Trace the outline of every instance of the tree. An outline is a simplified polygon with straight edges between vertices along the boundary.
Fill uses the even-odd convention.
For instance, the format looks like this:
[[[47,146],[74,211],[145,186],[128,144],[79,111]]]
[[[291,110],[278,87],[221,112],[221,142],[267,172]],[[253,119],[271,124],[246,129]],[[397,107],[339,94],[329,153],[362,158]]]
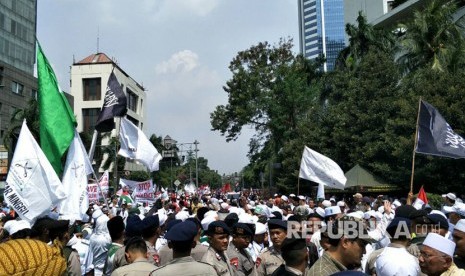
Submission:
[[[5,146],[11,153],[14,149],[24,120],[25,120],[29,129],[36,140],[40,145],[40,140],[39,131],[40,127],[38,103],[36,99],[29,100],[26,108],[22,109],[16,109],[11,117],[9,126],[3,137]]]
[[[398,62],[404,66],[407,72],[426,66],[439,71],[454,71],[459,68],[464,64],[464,43],[461,28],[454,23],[452,15],[457,9],[456,5],[454,1],[449,1],[445,3],[436,0],[430,2],[423,11],[414,11],[413,20],[399,26],[406,33],[400,37],[399,44],[399,49]]]
[[[261,43],[239,53],[231,62],[229,68],[233,75],[223,88],[228,95],[228,104],[218,106],[211,114],[211,120],[212,130],[218,131],[225,136],[227,141],[233,141],[239,136],[243,126],[252,126],[256,131],[256,135],[250,140],[248,156],[258,172],[268,167],[270,162],[275,163],[279,162],[277,154],[288,139],[295,138],[295,130],[300,120],[306,116],[308,108],[316,100],[318,88],[315,84],[321,73],[317,69],[320,64],[308,61],[302,56],[295,56],[291,50],[293,46],[292,40],[282,40],[274,48],[266,42]]]
[[[336,67],[339,69],[347,68],[352,70],[359,64],[364,56],[371,50],[380,50],[388,53],[392,52],[395,40],[393,34],[384,30],[375,29],[372,25],[368,24],[366,16],[360,11],[356,20],[358,25],[350,24],[351,23],[346,24],[345,30],[349,38],[349,45],[340,52],[336,61]]]

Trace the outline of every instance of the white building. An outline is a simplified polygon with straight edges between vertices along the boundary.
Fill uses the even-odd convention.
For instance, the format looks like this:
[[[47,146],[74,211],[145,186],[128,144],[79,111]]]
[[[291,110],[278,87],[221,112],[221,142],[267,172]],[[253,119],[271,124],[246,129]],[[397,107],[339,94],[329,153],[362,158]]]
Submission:
[[[145,107],[146,93],[144,87],[138,83],[125,72],[113,61],[108,56],[103,53],[93,54],[78,62],[74,63],[71,69],[71,90],[70,94],[74,96],[74,111],[78,125],[78,132],[84,132],[93,133],[98,116],[103,104],[105,94],[108,80],[110,75],[113,70],[116,77],[127,97],[128,109],[127,117],[143,131],[146,115]]]
[[[135,125],[144,131],[144,125],[146,118],[146,111],[145,107],[146,101],[146,93],[144,87],[138,83],[124,71],[112,60],[108,56],[103,53],[97,53],[89,56],[80,61],[73,64],[71,68],[71,89],[70,93],[74,98],[74,112],[78,126],[77,127],[78,132],[85,132],[93,134],[98,117],[103,104],[109,77],[112,71],[113,71],[124,92],[127,97],[127,105],[128,109],[127,116]],[[119,129],[118,124],[120,119],[115,119],[116,127],[112,132],[112,136],[116,136],[116,129]],[[102,144],[108,144],[108,140],[103,140]]]

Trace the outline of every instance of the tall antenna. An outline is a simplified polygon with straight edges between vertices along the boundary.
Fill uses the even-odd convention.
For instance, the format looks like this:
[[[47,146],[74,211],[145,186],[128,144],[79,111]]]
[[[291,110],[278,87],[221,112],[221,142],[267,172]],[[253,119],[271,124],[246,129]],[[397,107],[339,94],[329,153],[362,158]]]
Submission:
[[[99,53],[99,26],[98,26],[97,41],[97,53]]]

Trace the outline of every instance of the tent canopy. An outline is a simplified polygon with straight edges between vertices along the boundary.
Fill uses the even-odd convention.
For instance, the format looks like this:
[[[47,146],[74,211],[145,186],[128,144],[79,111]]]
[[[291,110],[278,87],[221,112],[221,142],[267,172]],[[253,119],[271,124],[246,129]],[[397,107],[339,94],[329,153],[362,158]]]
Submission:
[[[375,176],[371,173],[357,164],[351,169],[345,173],[347,180],[345,187],[345,189],[362,189],[369,188],[365,190],[373,190],[384,191],[397,190],[398,188],[397,186],[387,183],[383,180]]]

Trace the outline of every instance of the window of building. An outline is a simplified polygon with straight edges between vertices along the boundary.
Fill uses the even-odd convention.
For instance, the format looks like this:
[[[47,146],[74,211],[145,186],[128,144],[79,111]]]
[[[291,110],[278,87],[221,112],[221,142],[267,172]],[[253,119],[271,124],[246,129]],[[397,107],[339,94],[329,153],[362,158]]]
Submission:
[[[82,109],[83,123],[83,131],[86,132],[90,133],[90,132],[94,131],[96,123],[100,110],[100,108],[89,108],[87,109]]]
[[[31,97],[35,99],[37,99],[37,90],[33,89],[31,89]]]
[[[4,67],[0,67],[0,87],[3,87],[4,85],[4,81],[3,83],[4,79],[3,77],[4,73]]]
[[[128,101],[127,105],[128,109],[133,110],[131,111],[137,112],[137,108],[138,96],[133,92],[129,89],[127,87],[127,101]]]
[[[101,78],[86,78],[88,79],[83,79],[83,97],[84,101],[92,101],[101,100]]]
[[[143,113],[143,99],[141,99],[140,104],[140,110],[139,108],[140,112],[141,116]]]
[[[20,95],[23,95],[24,86],[21,84],[14,81],[12,81],[11,85],[11,89],[13,93]]]
[[[139,121],[136,119],[128,115],[127,114],[127,119],[131,121],[134,125],[138,127],[139,125]]]

